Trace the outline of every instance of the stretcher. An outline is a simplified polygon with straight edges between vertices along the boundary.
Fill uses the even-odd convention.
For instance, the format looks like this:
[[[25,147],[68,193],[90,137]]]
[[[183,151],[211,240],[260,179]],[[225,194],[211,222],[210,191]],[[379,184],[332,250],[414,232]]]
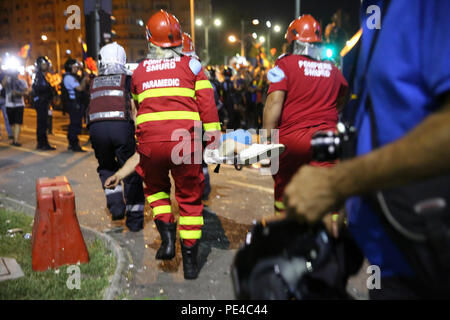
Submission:
[[[210,149],[206,148],[204,152],[204,162],[207,164],[225,164],[234,165],[237,170],[241,170],[244,165],[250,165],[261,161],[274,159],[280,155],[285,150],[285,146],[282,144],[268,144],[252,143],[257,140],[251,137],[253,136],[247,131],[240,129],[233,132],[222,135],[219,145],[217,149]],[[218,167],[214,172],[218,172]]]

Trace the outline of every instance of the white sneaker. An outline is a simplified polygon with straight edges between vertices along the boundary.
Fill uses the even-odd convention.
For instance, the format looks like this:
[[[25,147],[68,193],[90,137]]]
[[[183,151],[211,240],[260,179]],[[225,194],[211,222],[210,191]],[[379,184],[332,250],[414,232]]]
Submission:
[[[272,159],[278,157],[285,150],[285,146],[282,144],[253,144],[248,148],[242,151],[238,155],[238,163],[241,164],[247,164],[245,165],[251,164],[267,159]]]

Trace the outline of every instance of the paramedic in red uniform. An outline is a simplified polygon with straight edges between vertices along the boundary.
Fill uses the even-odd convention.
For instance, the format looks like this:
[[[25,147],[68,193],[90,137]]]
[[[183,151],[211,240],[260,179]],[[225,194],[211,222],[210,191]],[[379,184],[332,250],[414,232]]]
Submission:
[[[272,129],[279,129],[279,143],[284,144],[287,149],[280,155],[279,170],[273,177],[275,184],[275,215],[284,214],[283,195],[285,188],[297,170],[304,164],[309,164],[329,167],[332,163],[312,161],[311,138],[314,132],[335,130],[338,119],[338,108],[346,93],[348,85],[341,73],[333,64],[321,61],[321,31],[319,23],[310,15],[304,15],[291,22],[285,36],[289,44],[288,53],[279,57],[274,68],[269,71],[268,78],[271,83],[269,88],[267,101],[264,109],[263,124],[269,135]]]
[[[139,64],[132,77],[132,94],[137,110],[136,122],[137,126],[136,134],[138,142],[137,152],[114,177],[106,181],[106,186],[112,186],[136,167],[136,171],[143,177],[145,196],[152,209],[156,226],[161,236],[162,243],[156,254],[156,259],[168,260],[175,256],[176,223],[172,213],[170,197],[171,182],[169,176],[170,171],[175,183],[175,196],[180,210],[179,224],[184,276],[185,280],[198,278],[198,268],[197,257],[199,241],[202,234],[203,218],[202,213],[203,209],[202,198],[204,179],[201,162],[202,162],[202,121],[206,137],[212,144],[220,134],[220,126],[214,100],[213,88],[205,75],[200,62],[182,53],[182,34],[180,22],[172,15],[162,10],[150,17],[147,26],[147,35],[149,50],[148,57]],[[185,152],[186,148],[180,148],[179,132],[186,133],[183,137],[185,142],[187,136],[189,151]],[[194,128],[197,128],[195,136],[200,136],[199,143],[194,143]],[[199,151],[200,158],[193,154]],[[178,155],[183,157],[181,164]]]

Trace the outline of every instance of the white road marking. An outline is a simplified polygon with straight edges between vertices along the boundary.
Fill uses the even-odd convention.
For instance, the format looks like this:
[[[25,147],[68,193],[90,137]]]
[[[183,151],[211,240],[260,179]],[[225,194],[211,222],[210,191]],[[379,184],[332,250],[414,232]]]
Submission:
[[[274,190],[271,188],[262,187],[257,185],[249,184],[238,181],[232,180],[226,180],[226,182],[236,185],[241,186],[248,188],[255,189],[260,191],[265,192],[272,194],[274,193]]]

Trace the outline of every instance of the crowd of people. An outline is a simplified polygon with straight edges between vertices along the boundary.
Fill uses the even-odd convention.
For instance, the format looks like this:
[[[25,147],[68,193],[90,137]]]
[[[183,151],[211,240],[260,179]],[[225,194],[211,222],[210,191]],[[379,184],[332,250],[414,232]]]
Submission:
[[[216,104],[218,109],[220,122],[223,123],[223,129],[237,129],[241,128],[248,129],[262,129],[262,124],[263,109],[267,96],[267,92],[269,85],[267,77],[268,68],[261,66],[251,64],[245,65],[240,65],[235,64],[234,66],[207,66],[207,72],[216,92]]]

